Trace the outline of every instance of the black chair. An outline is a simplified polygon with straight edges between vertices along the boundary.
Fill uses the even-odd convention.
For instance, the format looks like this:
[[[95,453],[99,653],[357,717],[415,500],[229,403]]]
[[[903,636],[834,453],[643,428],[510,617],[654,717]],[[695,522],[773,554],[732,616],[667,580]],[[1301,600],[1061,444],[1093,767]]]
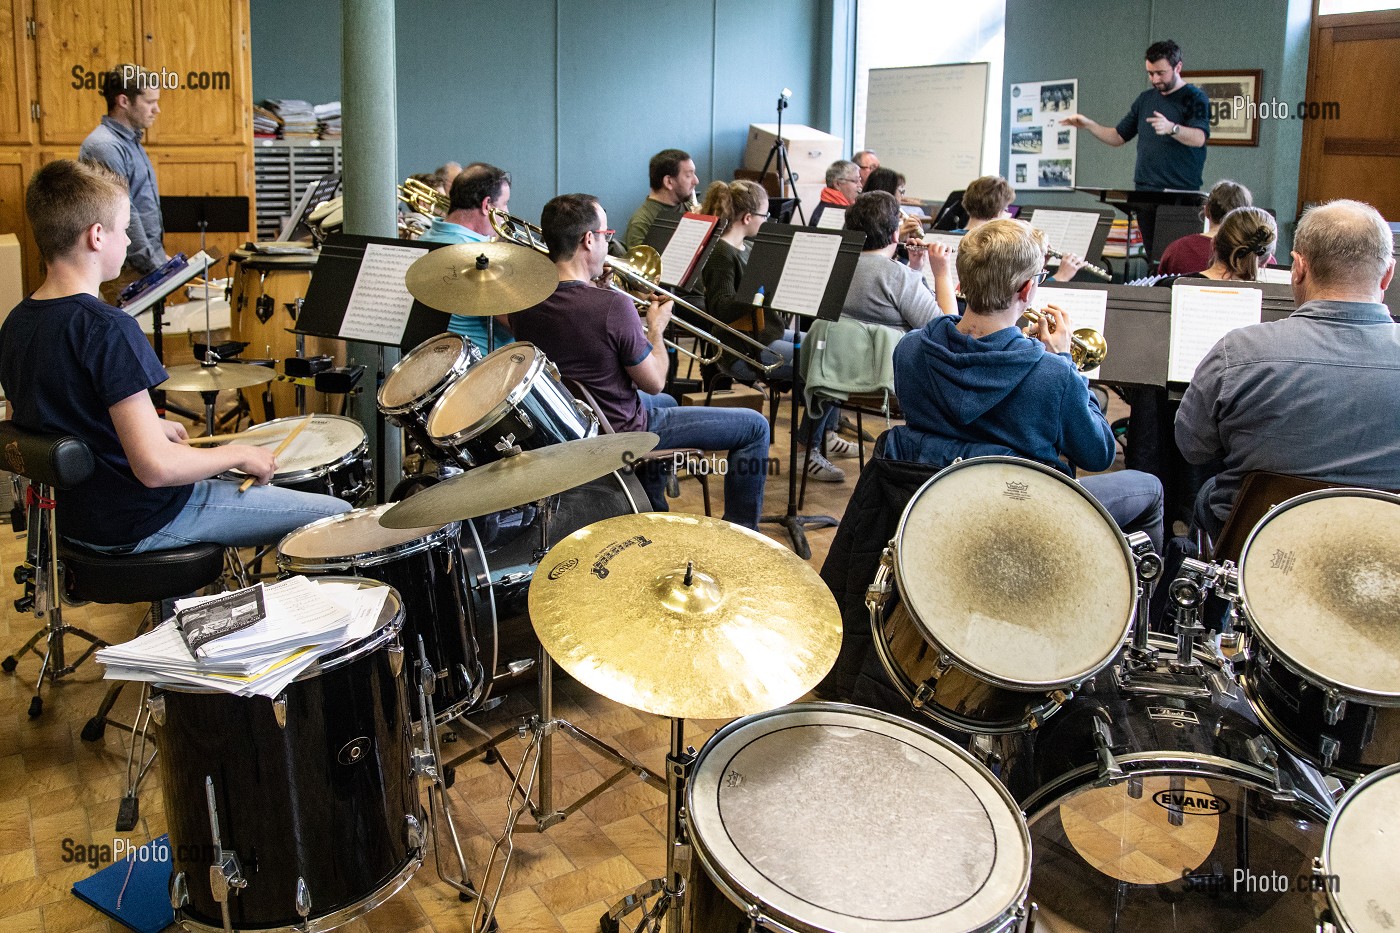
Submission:
[[[1202,209],[1199,205],[1159,205],[1156,210],[1156,218],[1149,261],[1151,269],[1156,270],[1167,247],[1177,240],[1190,235],[1202,233],[1204,228]]]
[[[94,458],[88,445],[76,437],[40,434],[0,421],[0,442],[8,469],[30,480],[27,561],[14,575],[27,591],[16,603],[17,611],[30,611],[47,621],[18,652],[5,658],[0,668],[13,674],[20,658],[29,651],[43,658],[28,716],[35,718],[43,713],[42,691],[46,678],[53,683],[74,672],[92,654],[107,643],[94,634],[64,622],[61,601],[111,604],[150,603],[151,611],[139,631],[159,621],[161,601],[190,593],[221,580],[224,567],[224,547],[212,543],[132,555],[112,555],[92,551],[59,539],[54,518],[57,494],[87,480],[94,470]],[[96,715],[83,727],[82,738],[87,741],[100,740],[123,682],[117,681],[110,687]],[[77,660],[66,664],[65,637],[71,635],[89,643]]]

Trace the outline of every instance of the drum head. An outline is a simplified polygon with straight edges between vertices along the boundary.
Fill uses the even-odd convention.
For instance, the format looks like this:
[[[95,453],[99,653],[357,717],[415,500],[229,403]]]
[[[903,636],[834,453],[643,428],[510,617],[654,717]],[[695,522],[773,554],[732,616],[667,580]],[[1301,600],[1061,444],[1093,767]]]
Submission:
[[[365,430],[359,422],[346,417],[317,413],[286,449],[277,455],[277,477],[306,472],[313,472],[337,463],[349,456],[367,441]],[[306,416],[277,419],[253,426],[241,443],[275,449]],[[230,472],[246,475],[236,470]],[[266,435],[265,441],[258,435]]]
[[[717,733],[699,755],[686,801],[695,847],[715,881],[777,921],[797,930],[884,931],[891,930],[962,931],[983,929],[1020,902],[1030,877],[1026,828],[1010,797],[984,768],[945,739],[885,714],[836,704],[802,704],[740,720]]]
[[[1346,692],[1380,698],[1400,698],[1400,496],[1359,490],[1326,490],[1297,497],[1267,515],[1252,533],[1240,556],[1240,593],[1255,630],[1264,641],[1295,666]]]
[[[292,564],[360,557],[371,557],[425,540],[446,526],[442,525],[410,529],[391,529],[379,525],[379,517],[394,504],[388,503],[371,508],[359,509],[313,522],[285,536],[278,546],[279,557],[290,558]]]
[[[388,375],[379,393],[379,405],[386,410],[397,410],[427,396],[437,389],[466,355],[466,339],[456,334],[445,333],[425,341],[408,354]]]
[[[1400,764],[1375,773],[1351,789],[1340,805],[1328,829],[1323,858],[1325,874],[1336,880],[1327,886],[1331,902],[1345,929],[1354,933],[1378,933],[1395,930],[1400,921],[1400,888],[1395,883],[1396,873],[1394,860],[1400,835]]]
[[[1008,687],[1044,688],[1071,684],[1093,673],[1111,660],[1126,636],[1135,604],[1135,572],[1127,543],[1103,508],[1076,483],[1052,469],[1025,460],[989,457],[963,461],[937,474],[916,493],[906,509],[898,532],[895,567],[900,593],[916,623],[927,637],[971,670]]]
[[[494,351],[472,366],[462,377],[445,391],[432,410],[428,424],[428,433],[435,438],[447,438],[477,426],[521,387],[542,354],[532,345],[527,343],[514,343]]]

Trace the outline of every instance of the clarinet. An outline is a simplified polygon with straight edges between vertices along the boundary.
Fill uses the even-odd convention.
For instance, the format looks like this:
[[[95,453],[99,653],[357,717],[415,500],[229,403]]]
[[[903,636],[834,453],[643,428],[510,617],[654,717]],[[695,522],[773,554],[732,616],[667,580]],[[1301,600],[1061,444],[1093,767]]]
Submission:
[[[1093,264],[1086,262],[1082,268],[1091,274],[1105,281],[1111,281],[1113,275],[1106,270]],[[1063,254],[1057,250],[1051,248],[1047,248],[1047,257],[1052,258],[1063,258]]]

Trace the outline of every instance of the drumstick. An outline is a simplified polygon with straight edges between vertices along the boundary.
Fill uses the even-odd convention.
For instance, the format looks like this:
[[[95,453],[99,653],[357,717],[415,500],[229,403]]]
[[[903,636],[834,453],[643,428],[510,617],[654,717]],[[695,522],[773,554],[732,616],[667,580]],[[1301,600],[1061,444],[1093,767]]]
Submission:
[[[263,440],[272,440],[281,436],[257,429],[249,429],[240,432],[218,435],[211,435],[188,439],[187,444],[192,445],[207,445],[226,442],[245,437],[256,436]]]
[[[314,419],[314,414],[308,414],[282,441],[274,451],[274,459],[282,453],[290,444],[306,427]],[[244,493],[255,483],[256,477],[249,476],[239,487],[239,492]]]

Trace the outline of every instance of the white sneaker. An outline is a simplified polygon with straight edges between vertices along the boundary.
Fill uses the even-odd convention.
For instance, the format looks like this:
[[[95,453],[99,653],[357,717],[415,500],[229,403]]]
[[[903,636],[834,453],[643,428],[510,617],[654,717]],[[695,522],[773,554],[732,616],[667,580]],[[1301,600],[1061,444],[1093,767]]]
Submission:
[[[859,451],[857,443],[841,437],[836,432],[828,432],[825,437],[825,452],[826,456],[833,459],[854,458],[858,457]]]
[[[809,479],[814,481],[836,483],[844,482],[845,476],[844,471],[832,464],[819,451],[812,451],[810,458],[805,458],[799,454],[799,467],[805,471]]]

